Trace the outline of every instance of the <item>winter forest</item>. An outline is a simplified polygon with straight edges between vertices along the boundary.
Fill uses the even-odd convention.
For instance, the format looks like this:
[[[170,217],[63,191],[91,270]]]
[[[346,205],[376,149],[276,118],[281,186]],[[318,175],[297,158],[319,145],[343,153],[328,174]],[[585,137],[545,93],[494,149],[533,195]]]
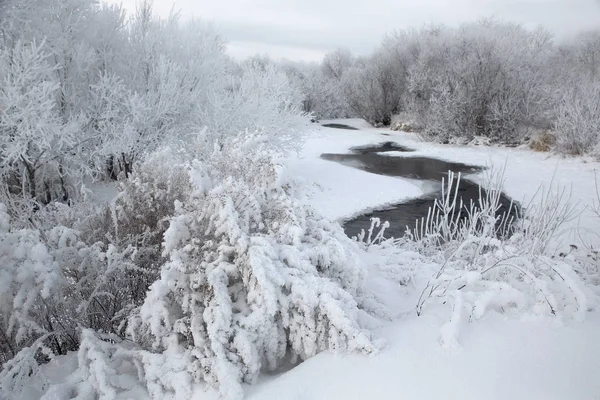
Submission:
[[[600,31],[582,33],[570,40],[557,40],[550,32],[491,18],[455,26],[431,25],[390,31],[368,57],[341,48],[327,53],[321,62],[278,60],[260,54],[240,61],[227,54],[225,39],[211,23],[182,17],[175,9],[170,16],[158,16],[149,0],[139,2],[135,11],[93,0],[0,0],[0,399],[261,399],[402,398],[478,398],[444,389],[435,397],[402,380],[411,370],[432,372],[423,382],[467,386],[448,370],[475,368],[471,380],[491,385],[494,368],[509,369],[500,349],[505,344],[524,367],[543,355],[545,365],[501,378],[523,384],[521,392],[477,392],[481,398],[554,399],[595,399],[600,393],[600,362],[600,255],[600,163]],[[408,226],[373,215],[357,235],[348,235],[343,225],[354,217],[423,195],[429,186],[399,172],[371,173],[364,161],[395,162],[425,157],[461,163],[464,171],[444,170],[429,183],[442,195],[428,199],[426,213]],[[467,163],[481,169],[471,178],[479,188],[475,202],[458,198]],[[545,346],[527,359],[527,339]],[[384,141],[396,151],[367,150]],[[541,387],[536,378],[565,385]],[[577,377],[560,379],[567,371],[584,371]],[[345,380],[362,382],[362,393]],[[490,374],[477,371],[484,362]],[[389,234],[394,225],[403,235]],[[437,367],[420,366],[427,359]]]

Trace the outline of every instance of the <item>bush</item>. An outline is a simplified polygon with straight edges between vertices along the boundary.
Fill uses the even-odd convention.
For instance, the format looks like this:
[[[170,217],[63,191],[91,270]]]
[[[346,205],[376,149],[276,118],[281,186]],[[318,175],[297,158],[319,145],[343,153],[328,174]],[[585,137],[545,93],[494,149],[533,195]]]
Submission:
[[[168,218],[173,214],[175,198],[185,200],[190,187],[186,169],[177,165],[167,150],[148,159],[130,179],[120,183],[120,192],[112,208],[97,209],[94,204],[83,203],[69,207],[58,203],[52,204],[37,213],[36,218],[37,229],[11,229],[5,207],[3,211],[2,262],[0,272],[6,286],[0,303],[3,307],[0,316],[3,337],[2,344],[3,369],[0,375],[0,386],[5,392],[18,394],[29,381],[31,375],[40,376],[41,390],[45,384],[39,373],[40,365],[56,356],[79,349],[81,328],[124,338],[127,319],[133,308],[143,303],[148,287],[157,279],[163,259],[161,252],[162,235],[167,228]]]
[[[547,131],[539,133],[531,140],[529,145],[532,150],[539,152],[547,152],[554,148],[557,142],[556,137],[554,134]]]
[[[559,101],[558,110],[554,128],[556,132],[557,146],[558,150],[566,154],[579,155],[591,152],[599,153],[600,135],[600,82],[589,82],[577,85],[570,89],[563,95]]]
[[[290,354],[293,360],[308,358],[323,350],[375,351],[367,333],[361,330],[356,320],[358,309],[355,297],[361,289],[365,271],[353,262],[353,248],[340,229],[304,210],[281,189],[257,194],[244,184],[230,179],[185,205],[180,205],[165,236],[165,254],[169,254],[169,261],[163,266],[160,280],[153,284],[144,304],[132,319],[130,330],[134,339],[152,352],[177,351],[188,358],[187,368],[194,380],[202,379],[218,387],[225,396],[238,392],[239,382],[253,383],[264,364],[272,371]]]

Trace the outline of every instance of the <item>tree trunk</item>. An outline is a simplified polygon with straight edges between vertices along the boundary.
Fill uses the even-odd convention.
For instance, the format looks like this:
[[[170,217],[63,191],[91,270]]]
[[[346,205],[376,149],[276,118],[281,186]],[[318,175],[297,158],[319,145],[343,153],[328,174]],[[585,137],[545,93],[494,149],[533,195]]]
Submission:
[[[29,191],[30,197],[34,200],[36,200],[37,195],[36,190],[36,178],[35,174],[36,170],[35,169],[29,162],[25,161],[25,159],[21,159],[25,167],[26,171],[27,181],[28,179]]]

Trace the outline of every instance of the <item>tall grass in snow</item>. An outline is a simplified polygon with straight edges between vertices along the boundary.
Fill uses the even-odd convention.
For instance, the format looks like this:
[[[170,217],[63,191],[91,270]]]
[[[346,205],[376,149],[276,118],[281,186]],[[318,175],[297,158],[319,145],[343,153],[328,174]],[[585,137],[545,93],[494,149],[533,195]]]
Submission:
[[[414,284],[423,287],[415,305],[417,316],[441,307],[448,308],[449,320],[441,329],[441,343],[445,346],[456,346],[462,322],[478,320],[491,312],[517,316],[530,315],[567,319],[583,320],[587,311],[594,306],[594,296],[584,283],[582,276],[585,272],[572,258],[561,256],[552,251],[549,245],[560,238],[565,223],[576,217],[578,212],[571,201],[569,190],[551,187],[540,188],[535,198],[522,208],[512,202],[508,205],[501,202],[503,173],[490,170],[479,193],[479,200],[465,204],[459,197],[458,188],[460,177],[450,173],[445,181],[442,199],[435,201],[426,218],[416,222],[415,227],[409,230],[403,238],[384,240],[382,232],[375,234],[372,230],[382,223],[374,220],[368,236],[358,237],[370,246],[371,251],[389,252],[391,243],[399,250],[420,253],[423,266],[421,270],[413,265],[396,265],[397,269],[409,269],[413,275]],[[430,271],[431,275],[422,279],[424,270]],[[426,269],[433,263],[436,269]]]

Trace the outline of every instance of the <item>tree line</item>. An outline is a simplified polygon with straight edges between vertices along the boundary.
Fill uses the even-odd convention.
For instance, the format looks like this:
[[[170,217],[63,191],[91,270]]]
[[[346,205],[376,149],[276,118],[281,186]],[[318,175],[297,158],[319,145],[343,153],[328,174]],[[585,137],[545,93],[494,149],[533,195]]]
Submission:
[[[378,48],[369,56],[356,56],[347,50],[340,49],[327,53],[320,64],[285,62],[282,66],[304,91],[304,110],[322,118],[362,117],[375,126],[391,124],[396,114],[418,126],[425,138],[441,142],[468,141],[475,137],[484,137],[496,142],[514,143],[522,141],[537,133],[548,132],[556,141],[556,149],[563,153],[580,154],[597,151],[600,129],[600,31],[582,33],[572,40],[557,43],[549,32],[541,28],[530,30],[516,24],[487,19],[455,28],[439,25],[396,31],[386,36]]]

